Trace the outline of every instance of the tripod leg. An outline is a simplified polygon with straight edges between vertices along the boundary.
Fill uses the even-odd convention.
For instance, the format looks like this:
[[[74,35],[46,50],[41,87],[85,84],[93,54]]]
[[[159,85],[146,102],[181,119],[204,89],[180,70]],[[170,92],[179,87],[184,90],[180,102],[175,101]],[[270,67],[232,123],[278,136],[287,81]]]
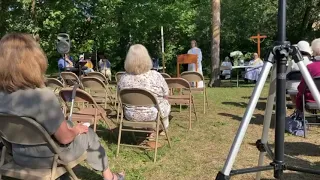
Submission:
[[[272,70],[271,77],[271,81],[269,89],[269,95],[267,101],[264,119],[263,127],[263,131],[261,140],[261,144],[266,145],[268,141],[268,134],[270,126],[272,116],[272,112],[274,104],[275,98],[276,80],[276,66],[274,66]],[[267,152],[263,152],[261,151],[259,155],[258,167],[263,165],[264,158]],[[260,180],[261,172],[258,172],[256,175],[256,180]]]
[[[255,108],[259,99],[261,92],[263,88],[268,75],[272,66],[271,62],[267,61],[264,65],[258,81],[255,87],[244,115],[236,135],[234,139],[233,143],[229,152],[229,154],[222,170],[217,176],[216,178],[217,180],[221,179],[225,179],[229,176],[236,157],[239,150],[244,137],[244,136],[249,124]]]

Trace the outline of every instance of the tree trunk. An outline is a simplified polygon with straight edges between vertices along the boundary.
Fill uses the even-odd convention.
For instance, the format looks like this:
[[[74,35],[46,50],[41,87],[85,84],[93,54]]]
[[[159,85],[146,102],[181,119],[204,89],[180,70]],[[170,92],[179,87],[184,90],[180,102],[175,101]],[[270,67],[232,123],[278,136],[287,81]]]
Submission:
[[[211,79],[209,85],[209,87],[219,87],[220,85],[220,0],[211,0],[212,10],[212,36],[211,55]]]

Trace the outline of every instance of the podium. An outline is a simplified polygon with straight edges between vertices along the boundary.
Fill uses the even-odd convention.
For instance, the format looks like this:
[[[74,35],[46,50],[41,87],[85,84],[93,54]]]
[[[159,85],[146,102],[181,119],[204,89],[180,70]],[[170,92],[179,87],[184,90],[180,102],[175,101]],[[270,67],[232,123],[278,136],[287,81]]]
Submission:
[[[180,75],[180,65],[183,64],[195,64],[195,70],[198,71],[198,66],[197,59],[198,59],[197,55],[191,54],[181,54],[183,55],[178,55],[177,60],[177,77],[181,76]]]

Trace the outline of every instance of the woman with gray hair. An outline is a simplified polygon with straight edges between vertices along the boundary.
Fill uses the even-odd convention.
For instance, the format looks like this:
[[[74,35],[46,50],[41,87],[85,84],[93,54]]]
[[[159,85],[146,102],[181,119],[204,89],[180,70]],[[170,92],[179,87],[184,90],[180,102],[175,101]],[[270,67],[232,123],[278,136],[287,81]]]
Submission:
[[[171,107],[167,99],[169,93],[169,89],[167,84],[164,78],[159,72],[151,70],[153,65],[151,59],[147,50],[142,44],[136,44],[131,46],[127,54],[124,66],[126,73],[122,75],[118,83],[118,89],[120,90],[130,88],[139,88],[147,90],[154,94],[157,99],[159,103],[160,108],[160,112],[165,128],[167,129],[169,125],[169,116],[171,109]],[[148,121],[152,120],[156,121],[158,110],[154,107],[138,107],[133,106],[129,107],[124,107],[124,114],[127,120],[144,121]],[[162,132],[160,135],[164,135]],[[155,134],[151,134],[152,137]]]

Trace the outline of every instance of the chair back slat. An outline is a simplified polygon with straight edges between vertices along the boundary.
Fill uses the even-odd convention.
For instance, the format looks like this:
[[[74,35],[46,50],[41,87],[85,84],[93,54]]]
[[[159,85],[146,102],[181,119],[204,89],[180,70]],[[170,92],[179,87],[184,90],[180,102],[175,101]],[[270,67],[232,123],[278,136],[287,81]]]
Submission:
[[[119,72],[117,72],[115,76],[116,82],[118,82],[123,74],[125,74],[125,72],[123,71]]]
[[[135,88],[131,88],[129,89],[122,89],[119,94],[120,98],[122,104],[134,106],[158,106],[158,103],[156,97],[150,92],[146,90],[142,89]]]
[[[164,77],[162,78],[170,78],[172,77],[168,74],[166,73],[162,73],[160,74]]]
[[[100,79],[102,82],[107,83],[108,83],[108,80],[105,75],[100,72],[91,72],[86,75],[89,77],[94,77]]]
[[[106,87],[104,82],[100,79],[96,77],[86,77],[82,78],[82,86],[83,84],[84,88],[88,88],[94,90],[106,90]]]
[[[96,103],[92,96],[83,90],[77,88],[75,97],[74,102],[84,103],[86,102],[90,104],[95,104],[96,106]],[[65,88],[60,90],[59,95],[64,102],[71,102],[72,100],[72,93],[73,89],[71,88]]]
[[[1,113],[0,116],[0,134],[1,138],[8,142],[13,144],[28,145],[30,146],[35,145],[43,145],[48,144],[50,149],[51,149],[55,152],[53,153],[58,153],[58,149],[55,142],[54,141],[45,129],[35,120],[31,118],[27,117],[21,117],[13,115],[5,114]]]
[[[171,89],[176,88],[190,89],[190,85],[188,81],[182,78],[169,78],[165,79],[167,83],[169,88]]]
[[[302,77],[302,75],[300,71],[292,71],[288,73],[286,77],[287,80],[293,80],[300,81]]]
[[[45,83],[47,87],[52,88],[63,88],[64,86],[62,82],[55,78],[47,78]]]
[[[195,82],[204,81],[204,79],[203,75],[198,72],[194,71],[186,71],[182,73],[181,73],[180,77],[187,80],[189,82]]]
[[[76,84],[81,84],[79,79],[77,75],[75,73],[71,72],[61,72],[60,77],[61,75],[61,77],[68,86],[72,86]]]

